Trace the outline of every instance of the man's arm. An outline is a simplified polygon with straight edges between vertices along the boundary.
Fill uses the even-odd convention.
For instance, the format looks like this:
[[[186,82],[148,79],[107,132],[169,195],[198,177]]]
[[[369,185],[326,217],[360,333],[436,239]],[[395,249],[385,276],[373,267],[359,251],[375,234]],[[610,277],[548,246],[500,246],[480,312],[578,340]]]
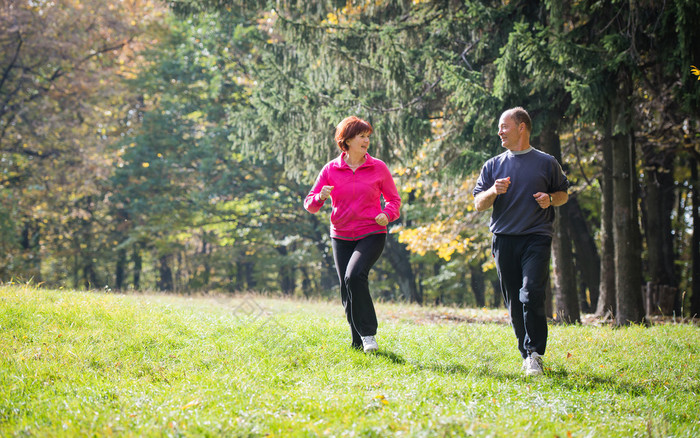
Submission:
[[[559,191],[550,194],[552,198],[552,202],[551,205],[555,207],[558,207],[568,202],[568,193],[565,191]]]
[[[497,194],[493,187],[491,189],[479,193],[475,196],[474,201],[475,207],[478,212],[480,212],[491,208],[497,197]]]
[[[510,184],[510,177],[499,179],[497,179],[492,187],[485,191],[478,193],[475,197],[475,209],[480,212],[492,207],[498,195],[506,193]]]
[[[552,193],[538,192],[533,195],[534,199],[542,209],[546,209],[550,207],[556,207],[560,206],[564,204],[568,201],[568,193],[565,191],[558,191]]]

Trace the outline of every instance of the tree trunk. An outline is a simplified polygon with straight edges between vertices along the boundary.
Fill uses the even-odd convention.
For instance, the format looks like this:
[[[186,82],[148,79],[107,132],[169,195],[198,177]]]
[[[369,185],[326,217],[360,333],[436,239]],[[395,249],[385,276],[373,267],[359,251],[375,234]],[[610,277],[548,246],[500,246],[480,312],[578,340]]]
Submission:
[[[691,158],[689,164],[691,170],[692,186],[692,191],[691,195],[692,203],[692,224],[693,228],[691,245],[692,263],[692,289],[690,315],[694,317],[700,316],[700,179],[698,173],[698,163],[696,159]]]
[[[444,299],[444,294],[442,289],[439,289],[437,294],[434,299],[435,305],[439,305],[443,303]],[[432,271],[432,276],[437,276],[440,274],[442,263],[438,261],[433,264]],[[422,297],[423,290],[422,286],[418,287]]]
[[[136,244],[133,248],[132,258],[133,264],[133,286],[136,291],[140,290],[140,280],[142,268],[142,258],[140,252],[140,245]]]
[[[252,291],[256,290],[257,286],[257,282],[254,275],[255,271],[255,266],[252,262],[245,260],[239,260],[236,265],[236,289],[239,291]]]
[[[419,293],[416,283],[416,279],[409,258],[409,253],[405,245],[398,242],[392,233],[387,235],[385,254],[396,274],[396,278],[401,295],[409,302],[423,304],[423,298]]]
[[[246,290],[251,291],[255,291],[258,287],[256,278],[255,277],[255,264],[252,262],[245,262],[244,266],[245,268]]]
[[[575,323],[580,321],[580,313],[576,283],[576,277],[574,268],[572,247],[567,214],[567,204],[557,208],[552,245],[552,257],[554,280],[554,294],[556,301],[557,316],[560,321],[568,323]],[[542,150],[553,156],[561,165],[561,146],[556,123],[556,122],[545,123],[540,139]]]
[[[481,267],[481,263],[475,265],[469,265],[470,273],[470,283],[475,299],[477,307],[481,308],[485,307],[485,282],[484,275],[483,271]]]
[[[87,290],[93,289],[98,286],[98,283],[94,264],[90,258],[89,260],[90,255],[87,254],[84,262],[83,269],[83,279],[85,287]]]
[[[246,289],[244,270],[244,262],[238,261],[235,264],[235,291],[242,291]]]
[[[496,308],[504,306],[502,291],[500,285],[499,278],[493,278],[490,280],[493,292],[493,296],[492,307]],[[548,315],[552,315],[549,312]]]
[[[283,294],[290,296],[294,294],[295,284],[294,273],[292,267],[284,263],[280,266],[279,279],[280,288]],[[278,246],[276,249],[283,259],[286,259],[288,254],[288,250],[286,246]]]
[[[612,127],[608,124],[604,138],[602,150],[603,159],[602,166],[602,175],[599,181],[601,188],[601,222],[600,233],[601,237],[600,248],[601,253],[600,266],[600,291],[595,314],[599,317],[604,317],[608,314],[612,316],[616,313],[615,264],[615,253],[613,233],[613,181],[612,164],[613,160],[612,153]]]
[[[115,272],[115,290],[120,291],[124,289],[125,275],[127,262],[126,257],[127,259],[126,249],[123,248],[118,250],[117,255],[117,260]]]
[[[674,270],[674,239],[672,225],[672,218],[675,196],[674,192],[675,186],[673,174],[673,154],[664,151],[660,151],[652,145],[648,145],[643,148],[645,167],[644,203],[645,213],[643,222],[647,246],[647,261],[648,265],[645,271],[648,275],[649,282],[657,286],[662,293],[673,293],[673,297],[658,297],[662,301],[676,301],[677,282]]]
[[[310,276],[309,270],[305,267],[300,267],[302,294],[303,292],[304,297],[309,298],[310,296],[310,292],[312,289],[312,279]]]
[[[40,236],[39,227],[33,219],[29,218],[24,222],[20,238],[20,244],[22,248],[24,265],[22,267],[22,274],[26,276],[26,281],[30,280],[35,283],[41,283],[41,271]]]
[[[597,307],[600,285],[600,272],[601,264],[594,238],[591,234],[583,212],[576,196],[572,195],[566,205],[567,209],[570,227],[570,233],[572,237],[575,250],[575,257],[576,265],[579,269],[580,278],[585,287],[581,289],[582,294],[585,298],[585,289],[589,291],[590,302],[583,300],[581,309],[588,314]]]
[[[643,322],[645,314],[642,297],[641,258],[641,236],[638,223],[638,203],[634,136],[631,126],[632,121],[628,111],[630,110],[631,78],[624,71],[619,75],[618,92],[611,110],[615,129],[612,140],[613,150],[613,195],[614,219],[613,234],[614,238],[617,303],[616,326]]]
[[[173,264],[173,291],[179,291],[188,290],[191,286],[190,282],[191,278],[188,274],[185,264],[184,257],[183,258],[184,251],[178,251]],[[198,286],[200,288],[206,287],[209,283],[210,275],[209,258],[205,256],[206,257],[202,257],[203,263],[202,279]]]
[[[335,266],[334,259],[331,247],[320,230],[324,228],[319,223],[318,215],[311,215],[311,221],[313,221],[315,233],[312,238],[317,245],[319,251],[322,255],[323,263],[321,271],[321,278],[320,282],[321,286],[322,294],[334,290],[338,290],[340,284]],[[324,232],[327,233],[327,227]]]
[[[424,271],[426,269],[423,263],[419,263],[418,262],[416,272],[417,270],[416,279],[416,284],[418,291],[419,296],[424,296],[424,289],[422,280]]]
[[[79,275],[80,271],[79,262],[80,259],[79,254],[76,249],[76,253],[73,255],[72,260],[72,271],[71,273],[73,285],[74,288],[77,289],[79,288],[79,282],[80,280]]]
[[[552,256],[554,288],[554,292],[556,303],[556,313],[558,321],[570,324],[580,322],[580,314],[576,282],[574,271],[573,257],[569,256],[572,252],[572,247],[567,218],[568,205],[560,206],[554,225],[555,232],[552,244]]]
[[[200,250],[200,254],[202,262],[202,268],[201,279],[199,287],[207,287],[211,280],[211,260],[212,244],[207,241],[209,237],[206,232],[201,237],[202,241],[202,245]],[[178,273],[182,271],[182,269],[178,269]],[[178,256],[179,260],[180,258],[179,254]]]
[[[172,257],[169,255],[164,255],[159,258],[159,278],[157,282],[157,289],[164,291],[173,291],[173,280],[172,271],[169,265],[169,259]]]

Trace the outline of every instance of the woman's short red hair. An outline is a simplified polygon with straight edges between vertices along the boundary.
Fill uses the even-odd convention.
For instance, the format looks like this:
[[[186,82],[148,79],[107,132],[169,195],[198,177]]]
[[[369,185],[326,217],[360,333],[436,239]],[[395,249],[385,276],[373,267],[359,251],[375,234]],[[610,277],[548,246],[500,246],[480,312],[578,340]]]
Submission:
[[[360,134],[365,133],[372,134],[373,129],[370,123],[355,116],[350,116],[341,121],[336,127],[335,136],[335,140],[339,149],[346,152],[347,148],[346,141]]]

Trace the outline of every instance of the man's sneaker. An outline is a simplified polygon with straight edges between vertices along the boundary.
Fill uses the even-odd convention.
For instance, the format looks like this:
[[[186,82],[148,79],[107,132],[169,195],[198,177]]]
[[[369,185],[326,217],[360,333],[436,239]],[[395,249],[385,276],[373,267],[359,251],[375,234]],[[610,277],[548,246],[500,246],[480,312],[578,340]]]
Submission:
[[[372,352],[377,350],[378,349],[378,345],[374,337],[375,336],[362,336],[362,341],[364,352]]]
[[[537,376],[543,374],[542,361],[542,356],[535,352],[532,352],[530,356],[524,360],[523,367],[526,376]]]

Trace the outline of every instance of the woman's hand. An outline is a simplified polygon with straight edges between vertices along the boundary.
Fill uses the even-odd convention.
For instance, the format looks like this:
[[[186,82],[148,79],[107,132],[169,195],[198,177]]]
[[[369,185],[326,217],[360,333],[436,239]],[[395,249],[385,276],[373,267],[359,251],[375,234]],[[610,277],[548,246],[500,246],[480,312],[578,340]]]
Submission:
[[[334,187],[335,186],[325,185],[325,187],[324,185],[319,193],[319,196],[320,200],[324,201],[329,197],[331,192]]]
[[[388,225],[389,221],[388,217],[385,213],[381,213],[375,217],[375,220],[378,225],[383,226],[384,226]]]

